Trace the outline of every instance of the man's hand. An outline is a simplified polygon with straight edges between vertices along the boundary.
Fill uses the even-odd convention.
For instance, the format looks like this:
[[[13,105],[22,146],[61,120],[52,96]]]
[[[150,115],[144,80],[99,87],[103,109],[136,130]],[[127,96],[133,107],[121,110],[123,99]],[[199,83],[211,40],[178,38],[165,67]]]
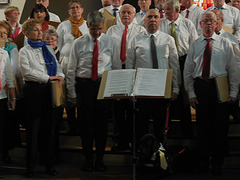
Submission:
[[[50,81],[55,80],[59,80],[59,85],[61,88],[64,82],[64,78],[60,76],[49,76],[49,79]]]
[[[177,93],[173,92],[172,92],[170,100],[173,101],[177,99],[178,95]]]
[[[234,103],[236,100],[236,98],[231,97],[230,96],[228,100],[230,103]]]
[[[196,105],[199,104],[196,97],[189,99],[189,102],[191,106],[195,109],[196,109]]]

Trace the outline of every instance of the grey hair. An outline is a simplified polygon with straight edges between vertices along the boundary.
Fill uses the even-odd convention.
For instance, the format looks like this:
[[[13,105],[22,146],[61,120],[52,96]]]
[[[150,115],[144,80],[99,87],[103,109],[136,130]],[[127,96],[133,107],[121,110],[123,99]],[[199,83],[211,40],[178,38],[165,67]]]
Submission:
[[[57,34],[56,30],[52,29],[49,29],[43,32],[43,39],[45,39],[45,36],[48,34],[53,36],[57,36],[55,37],[58,38],[58,34]]]
[[[122,8],[126,6],[131,6],[132,7],[135,14],[136,14],[136,8],[130,4],[126,4],[122,5],[122,6],[120,10],[120,12]]]
[[[104,23],[104,17],[101,12],[95,10],[95,11],[89,13],[87,17],[87,22],[89,26],[94,25],[99,25],[100,23]]]
[[[202,19],[203,21],[203,16],[209,14],[213,14],[214,16],[215,21],[217,21],[217,17],[215,13],[210,10],[207,11],[202,14]]]
[[[164,6],[166,4],[172,4],[174,10],[176,10],[178,7],[178,12],[180,12],[180,5],[179,0],[168,0],[164,2],[163,5]]]

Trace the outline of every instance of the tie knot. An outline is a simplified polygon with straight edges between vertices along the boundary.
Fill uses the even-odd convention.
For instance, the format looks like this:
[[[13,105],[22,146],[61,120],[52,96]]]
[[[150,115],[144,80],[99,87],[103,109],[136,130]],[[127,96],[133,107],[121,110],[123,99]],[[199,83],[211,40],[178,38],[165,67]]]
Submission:
[[[188,13],[191,11],[187,10],[185,11]]]
[[[97,38],[95,38],[94,41],[96,44],[98,42]]]
[[[116,11],[114,12],[118,11],[118,8],[114,8],[113,11]]]
[[[151,35],[150,38],[153,39],[155,38],[154,35]]]
[[[210,39],[204,39],[208,42],[206,43],[210,43],[212,39],[213,38],[208,38]]]
[[[222,11],[223,7],[219,8],[215,7],[214,9],[216,9]]]
[[[147,12],[142,12],[142,15],[145,15],[146,13]]]
[[[125,26],[125,30],[129,29],[128,28],[128,26]]]

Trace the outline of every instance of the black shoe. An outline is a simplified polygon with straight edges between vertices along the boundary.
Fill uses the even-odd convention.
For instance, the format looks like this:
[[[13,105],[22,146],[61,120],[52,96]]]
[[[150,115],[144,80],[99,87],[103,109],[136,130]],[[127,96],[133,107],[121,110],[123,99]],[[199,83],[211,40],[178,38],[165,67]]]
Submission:
[[[102,159],[97,159],[95,163],[95,170],[100,172],[104,172],[106,169],[106,168],[105,164],[104,164]]]
[[[25,173],[26,177],[30,177],[29,178],[34,176],[34,170],[32,169],[27,169],[26,174]]]
[[[46,174],[51,175],[52,176],[57,175],[57,172],[55,168],[53,167],[46,167]]]
[[[12,160],[8,154],[7,155],[3,155],[2,158],[3,165],[4,164],[11,164],[12,162]]]
[[[87,159],[86,158],[84,165],[83,170],[87,172],[92,172],[93,168],[93,160]]]

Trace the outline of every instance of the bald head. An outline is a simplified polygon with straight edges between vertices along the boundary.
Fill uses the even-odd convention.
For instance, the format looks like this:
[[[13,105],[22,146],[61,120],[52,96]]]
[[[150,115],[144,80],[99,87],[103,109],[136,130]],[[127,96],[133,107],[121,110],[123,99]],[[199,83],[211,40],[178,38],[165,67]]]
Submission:
[[[159,29],[160,23],[161,21],[159,11],[155,9],[151,9],[148,11],[147,12],[144,19],[144,23],[146,27],[146,29],[148,32],[153,34],[154,33]]]

